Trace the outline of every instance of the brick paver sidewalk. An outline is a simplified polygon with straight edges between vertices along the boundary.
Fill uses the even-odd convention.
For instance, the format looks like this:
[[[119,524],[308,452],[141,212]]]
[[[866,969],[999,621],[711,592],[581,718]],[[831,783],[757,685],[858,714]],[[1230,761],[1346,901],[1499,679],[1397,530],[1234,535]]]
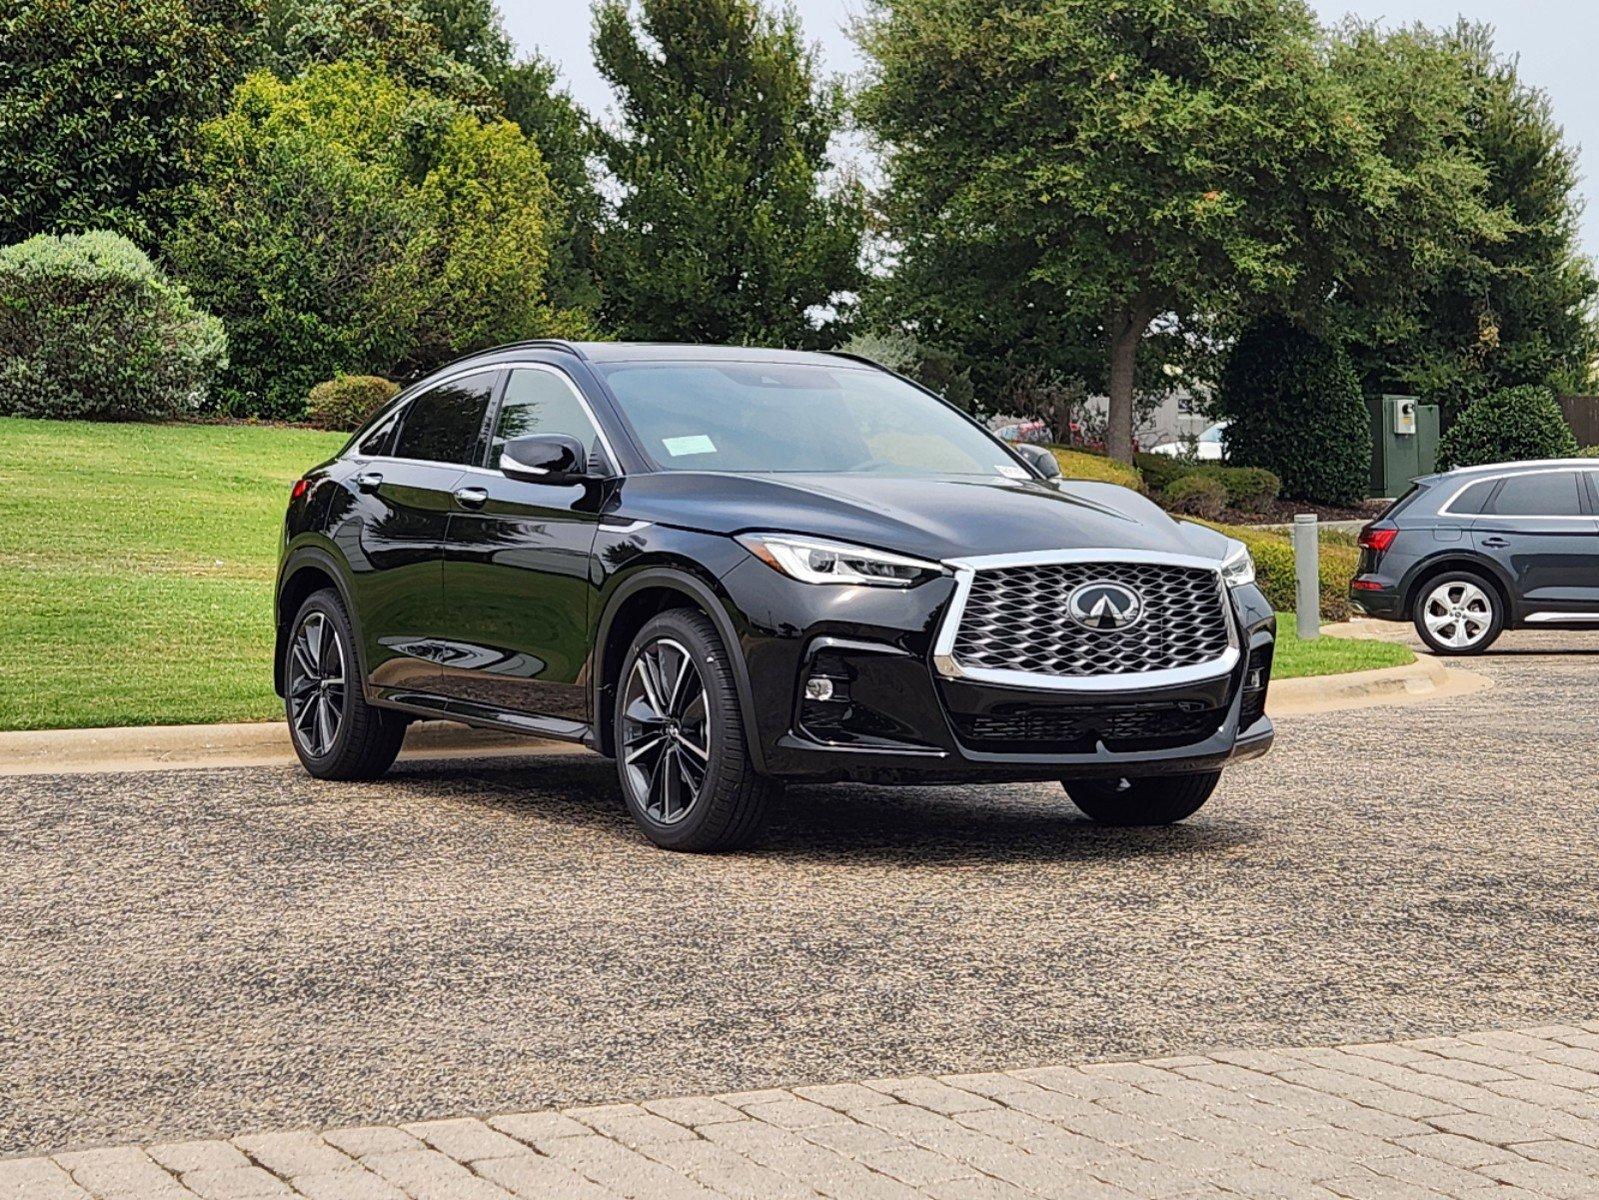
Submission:
[[[565,1200],[674,1200],[683,1197],[987,1200],[1269,1197],[1500,1200],[1599,1197],[1599,1021],[1576,1025],[1333,1048],[1263,1050],[956,1076],[891,1079],[404,1125],[258,1134],[220,1140],[92,1150],[0,1162],[0,1200],[217,1198],[302,1195],[317,1200]]]

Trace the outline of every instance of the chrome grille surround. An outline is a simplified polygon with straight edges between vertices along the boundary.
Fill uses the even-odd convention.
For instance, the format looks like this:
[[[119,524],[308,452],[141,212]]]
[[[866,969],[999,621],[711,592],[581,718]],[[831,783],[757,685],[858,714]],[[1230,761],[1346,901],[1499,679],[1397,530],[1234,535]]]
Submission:
[[[957,578],[957,590],[939,629],[932,658],[943,677],[1015,687],[1072,691],[1136,690],[1184,684],[1228,674],[1240,659],[1238,636],[1218,559],[1158,552],[1100,549],[1045,551],[947,561]],[[1143,594],[1146,612],[1137,623],[1123,630],[1094,631],[1077,624],[1066,611],[1066,598],[1077,585],[1100,579],[1127,584]]]

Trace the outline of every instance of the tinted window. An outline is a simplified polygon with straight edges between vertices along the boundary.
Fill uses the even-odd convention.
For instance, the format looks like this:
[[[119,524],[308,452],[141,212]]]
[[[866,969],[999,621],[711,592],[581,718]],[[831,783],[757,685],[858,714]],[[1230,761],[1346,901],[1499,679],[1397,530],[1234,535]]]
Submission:
[[[519,369],[511,373],[496,422],[489,465],[497,467],[505,443],[520,437],[536,435],[565,435],[573,437],[583,444],[592,458],[598,448],[598,433],[574,390],[565,377],[550,371]]]
[[[951,474],[1026,477],[1026,473],[995,440],[930,395],[884,372],[844,365],[707,362],[623,363],[603,369],[625,416],[656,464],[667,470],[750,472],[841,472],[923,477]]]
[[[1489,497],[1498,483],[1497,478],[1472,484],[1448,505],[1450,512],[1464,514],[1475,514],[1483,512]]]
[[[394,454],[398,457],[469,465],[475,459],[482,425],[496,375],[492,372],[486,372],[429,390],[416,397],[407,408]]]
[[[1499,515],[1546,516],[1575,516],[1581,513],[1578,489],[1578,478],[1576,472],[1545,472],[1513,476],[1506,479],[1493,504],[1492,512]]]
[[[371,427],[360,436],[357,452],[364,456],[380,456],[389,454],[393,436],[404,410],[402,406],[380,417]]]

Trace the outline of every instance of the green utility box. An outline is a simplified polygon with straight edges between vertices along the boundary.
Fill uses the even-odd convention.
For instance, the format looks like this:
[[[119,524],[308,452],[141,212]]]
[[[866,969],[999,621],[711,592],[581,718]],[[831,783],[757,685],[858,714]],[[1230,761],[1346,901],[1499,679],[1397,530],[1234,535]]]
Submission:
[[[1367,399],[1371,417],[1372,447],[1371,495],[1375,497],[1397,497],[1407,490],[1412,480],[1435,471],[1440,430],[1439,409],[1437,405],[1422,404],[1415,396],[1384,395]]]

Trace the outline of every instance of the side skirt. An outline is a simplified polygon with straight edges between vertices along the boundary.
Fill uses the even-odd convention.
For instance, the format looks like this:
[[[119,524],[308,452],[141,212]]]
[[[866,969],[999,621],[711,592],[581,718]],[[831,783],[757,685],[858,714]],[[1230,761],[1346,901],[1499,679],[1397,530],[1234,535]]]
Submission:
[[[421,716],[455,721],[469,726],[523,734],[528,736],[580,743],[597,749],[598,740],[589,724],[559,718],[535,715],[419,692],[393,692],[372,699],[373,704]]]

